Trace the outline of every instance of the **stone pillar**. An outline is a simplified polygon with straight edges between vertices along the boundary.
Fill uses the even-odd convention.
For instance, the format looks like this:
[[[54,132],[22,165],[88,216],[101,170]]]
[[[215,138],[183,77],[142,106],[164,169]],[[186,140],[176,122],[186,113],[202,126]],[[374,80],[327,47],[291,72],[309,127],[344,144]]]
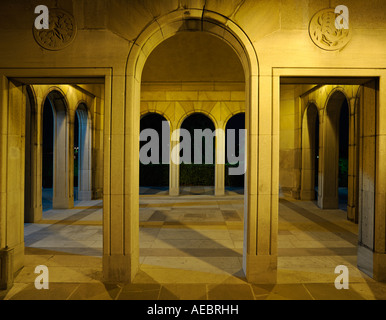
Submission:
[[[216,130],[216,140],[215,147],[216,151],[215,162],[215,196],[225,196],[225,162],[226,158],[225,151],[225,130],[224,125],[218,130]]]
[[[22,86],[14,84],[5,77],[0,77],[0,231],[1,269],[0,274],[5,275],[5,279],[1,279],[3,287],[12,285],[12,275],[23,267],[24,263],[24,195],[25,173],[25,107],[26,103]]]
[[[326,109],[324,110],[323,121],[321,124],[323,139],[320,150],[321,161],[320,170],[320,178],[318,205],[323,209],[339,209],[339,203],[338,184],[339,168],[339,121],[341,101],[342,100],[330,98],[327,105]]]
[[[302,180],[301,185],[301,200],[310,201],[315,199],[315,156],[316,150],[315,139],[316,121],[319,121],[318,112],[316,106],[312,104],[307,109],[305,112],[303,121],[302,150],[302,172],[301,176]]]
[[[302,99],[298,96],[300,93],[295,94],[294,125],[294,168],[293,172],[294,178],[294,182],[293,180],[294,185],[291,191],[292,198],[300,200],[301,196],[301,191],[302,157],[302,145],[301,147],[302,141],[302,120],[301,113]]]
[[[77,111],[79,122],[79,142],[78,175],[78,200],[80,201],[84,200],[87,201],[92,199],[92,171],[91,150],[92,146],[91,143],[92,139],[91,134],[91,120],[86,109],[82,109]]]
[[[73,185],[74,155],[73,148],[74,142],[73,138],[74,132],[73,133],[75,113],[67,107],[67,111],[64,105],[54,105],[54,162],[53,169],[54,167],[53,190],[53,209],[64,209],[73,208],[74,204],[73,193]]]
[[[140,119],[140,83],[135,77],[129,75],[126,79],[124,70],[114,69],[114,76],[106,79],[106,88],[112,88],[111,92],[106,92],[105,124],[104,129],[104,175],[105,179],[103,196],[104,216],[103,274],[106,282],[125,282],[133,280],[139,268],[139,153]],[[125,90],[127,100],[125,105]],[[127,87],[124,86],[127,79]]]
[[[275,283],[277,275],[278,194],[279,186],[279,109],[280,103],[279,99],[272,101],[272,97],[279,97],[280,84],[279,77],[274,80],[276,86],[272,89],[272,79],[270,70],[262,70],[262,76],[251,76],[246,83],[247,95],[247,100],[246,127],[248,132],[247,141],[247,181],[245,194],[247,201],[245,208],[244,230],[245,234],[244,257],[243,268],[249,283]],[[258,87],[260,95],[256,94]],[[273,105],[273,108],[263,107]]]
[[[169,178],[169,196],[179,196],[180,192],[180,181],[179,154],[178,150],[179,150],[178,146],[180,142],[179,133],[179,129],[176,129],[178,124],[174,123],[170,123],[170,155]]]
[[[25,160],[26,164],[25,169],[25,209],[24,215],[25,223],[36,223],[42,219],[42,189],[41,185],[42,181],[41,172],[41,160],[39,156],[41,151],[41,136],[40,132],[41,124],[41,114],[39,104],[35,103],[31,88],[28,88],[24,93],[26,97],[26,125]]]
[[[92,167],[95,168],[92,173],[93,195],[93,199],[101,199],[103,196],[103,179],[104,181],[103,173],[104,169],[103,168],[103,135],[104,107],[104,98],[95,97],[94,102],[93,112],[92,139]],[[104,96],[104,90],[101,90],[101,96]]]
[[[298,147],[296,144],[297,125],[295,120],[297,111],[296,110],[295,88],[292,84],[288,86],[282,86],[280,90],[280,132],[281,136],[280,143],[280,190],[283,195],[294,197],[296,198],[299,191],[296,179],[295,156]]]
[[[385,167],[386,159],[386,154],[385,150],[386,142],[386,115],[385,111],[386,91],[386,86],[384,80],[380,84],[380,90],[378,90],[378,85],[374,80],[363,87],[362,92],[360,110],[360,135],[359,146],[360,150],[359,171],[359,203],[358,207],[359,213],[359,229],[358,268],[377,281],[386,281],[386,250],[385,246],[386,240],[385,212],[386,196],[386,171]]]
[[[356,98],[351,98],[349,106],[350,113],[349,120],[349,142],[348,177],[348,197],[347,216],[348,220],[358,224],[358,213],[357,209],[358,205],[358,161],[359,157],[357,145],[358,143],[358,108],[356,104]]]
[[[6,248],[4,249],[0,249],[0,290],[8,290],[13,286],[14,278],[13,257],[13,249]]]

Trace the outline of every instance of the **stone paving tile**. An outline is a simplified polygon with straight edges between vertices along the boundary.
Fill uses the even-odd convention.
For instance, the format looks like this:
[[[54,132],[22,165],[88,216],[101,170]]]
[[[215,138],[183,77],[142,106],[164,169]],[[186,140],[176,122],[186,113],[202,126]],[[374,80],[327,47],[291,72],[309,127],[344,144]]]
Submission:
[[[71,295],[80,285],[76,283],[49,283],[49,290],[37,290],[34,284],[30,284],[22,290],[11,297],[10,296],[10,300],[67,300]]]
[[[229,285],[221,284],[217,285],[208,285],[208,299],[211,300],[255,300],[254,295],[251,287],[249,284],[237,285]]]
[[[95,283],[91,284],[87,283],[88,284],[80,284],[77,288],[71,295],[68,300],[115,300],[121,291],[121,288],[117,285],[99,283]]]
[[[353,289],[345,290],[337,290],[334,284],[328,283],[320,283],[316,284],[304,284],[305,287],[310,293],[315,300],[364,300],[364,297]]]
[[[102,202],[90,202],[76,203],[80,208],[58,212],[50,210],[51,218],[55,216],[61,219],[50,224],[25,224],[26,245],[35,246],[26,248],[25,267],[15,278],[15,286],[8,292],[0,292],[0,299],[73,299],[77,300],[94,299],[150,300],[165,299],[211,299],[274,300],[289,299],[293,300],[376,299],[386,299],[386,284],[375,282],[356,268],[357,226],[346,220],[345,213],[338,210],[321,211],[312,202],[280,200],[279,225],[278,277],[276,285],[249,285],[242,270],[243,222],[235,219],[243,219],[243,198],[230,196],[220,200],[212,197],[187,195],[175,199],[163,196],[141,198],[140,218],[143,211],[140,230],[141,268],[131,285],[108,285],[102,283]],[[33,285],[35,277],[34,267],[42,264],[50,267],[51,292],[37,292]],[[333,284],[336,277],[333,269],[340,264],[348,265],[350,273],[350,290],[336,290]],[[161,213],[155,221],[148,221],[157,210]]]
[[[217,249],[211,251],[213,255],[218,255],[218,251],[219,252],[233,251],[228,249],[234,249],[234,244],[231,240],[225,239],[227,240],[215,240],[217,241],[206,239],[190,239],[178,240],[168,241],[164,239],[157,239],[153,242],[152,247],[154,249],[164,249],[168,248],[170,249],[174,248],[195,249],[203,249],[204,254],[209,249]]]
[[[160,290],[155,290],[154,291],[150,291],[130,292],[121,292],[118,297],[117,300],[159,300],[159,294]]]
[[[252,285],[252,289],[254,293],[256,299],[261,300],[313,300],[313,298],[305,287],[301,284],[284,284],[280,285]]]
[[[161,288],[161,285],[157,283],[141,283],[139,284],[128,284],[123,287],[118,296],[117,300],[158,300]]]
[[[207,300],[207,289],[205,284],[170,284],[168,285],[163,285],[159,296],[159,300]]]

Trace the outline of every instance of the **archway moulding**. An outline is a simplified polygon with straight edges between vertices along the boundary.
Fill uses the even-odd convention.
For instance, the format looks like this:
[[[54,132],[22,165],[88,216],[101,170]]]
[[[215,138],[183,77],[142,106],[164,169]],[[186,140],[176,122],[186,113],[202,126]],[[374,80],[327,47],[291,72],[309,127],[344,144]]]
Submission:
[[[258,130],[260,124],[259,109],[259,66],[256,52],[250,40],[242,29],[232,21],[219,14],[210,11],[195,9],[185,9],[172,12],[155,20],[141,33],[132,46],[128,56],[126,68],[126,82],[125,105],[123,109],[125,139],[124,144],[125,152],[129,157],[123,159],[125,163],[125,173],[120,183],[123,192],[124,206],[122,213],[110,212],[112,219],[124,213],[126,225],[121,233],[119,242],[115,239],[105,240],[104,263],[105,277],[111,280],[133,280],[139,268],[139,239],[137,235],[137,231],[133,232],[133,226],[137,225],[139,214],[138,201],[139,203],[138,185],[131,182],[139,173],[139,130],[141,86],[142,72],[147,59],[153,50],[162,42],[180,32],[206,32],[221,39],[235,51],[243,67],[245,76],[245,95],[246,125],[249,134],[255,139],[248,139],[248,155],[254,155],[248,162],[247,185],[247,201],[245,215],[245,235],[246,241],[244,245],[243,266],[248,281],[253,282],[271,283],[276,281],[276,270],[277,260],[275,239],[271,236],[273,232],[260,232],[257,214],[263,202],[257,203],[258,191],[256,177],[259,177],[258,170],[259,165]],[[259,218],[265,222],[265,218],[272,219],[271,228],[275,229],[276,219],[271,217],[276,215],[265,212],[264,218]],[[260,196],[270,202],[272,194]],[[106,227],[106,236],[110,239],[109,229]],[[270,176],[265,179],[271,182],[272,177]],[[261,242],[258,246],[258,236]],[[115,245],[120,246],[114,250]]]

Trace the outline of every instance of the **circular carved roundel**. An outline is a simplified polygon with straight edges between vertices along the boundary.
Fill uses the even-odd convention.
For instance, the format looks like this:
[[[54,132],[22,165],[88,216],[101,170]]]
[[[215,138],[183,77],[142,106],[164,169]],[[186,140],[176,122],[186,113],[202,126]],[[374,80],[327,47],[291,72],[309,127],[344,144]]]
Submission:
[[[342,29],[338,30],[335,25],[335,21],[337,17],[334,9],[330,8],[328,9],[324,9],[316,13],[311,20],[309,26],[309,34],[311,38],[315,45],[324,50],[333,51],[341,50],[347,45],[351,38],[351,29]]]
[[[49,10],[49,29],[45,30],[37,30],[34,26],[33,31],[36,42],[45,49],[50,50],[59,50],[63,49],[69,45],[74,39],[76,35],[77,29],[76,23],[74,17],[69,13],[63,10],[54,8]]]

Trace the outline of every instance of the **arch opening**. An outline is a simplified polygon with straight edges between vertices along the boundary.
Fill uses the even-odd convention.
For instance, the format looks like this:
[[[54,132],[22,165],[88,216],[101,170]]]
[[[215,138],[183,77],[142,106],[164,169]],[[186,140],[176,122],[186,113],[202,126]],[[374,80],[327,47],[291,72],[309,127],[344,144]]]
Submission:
[[[43,211],[47,210],[52,208],[53,186],[54,176],[53,178],[54,162],[54,114],[52,105],[50,99],[47,98],[44,103],[43,110],[43,141],[42,176],[42,199]]]
[[[181,126],[181,131],[184,130],[181,134],[180,142],[183,147],[181,147],[180,156],[181,163],[180,166],[180,178],[181,194],[206,194],[204,195],[214,194],[215,180],[216,147],[215,126],[209,117],[201,113],[196,113],[187,117],[183,122]]]
[[[340,111],[339,120],[339,171],[338,182],[339,208],[347,212],[348,200],[348,185],[349,163],[349,107],[346,99],[345,99]]]
[[[325,113],[323,156],[323,188],[319,193],[319,206],[324,209],[334,209],[343,208],[347,211],[347,200],[348,162],[349,120],[348,101],[344,93],[339,90],[335,90],[331,95],[327,101]]]
[[[170,210],[159,209],[151,214],[140,209],[140,226],[146,225],[147,221],[161,221],[165,223],[178,223],[182,230],[176,230],[182,238],[170,238],[166,235],[167,230],[161,230],[160,235],[165,234],[163,241],[172,247],[178,246],[179,250],[188,253],[191,260],[201,260],[189,270],[199,270],[203,262],[216,269],[224,269],[212,259],[201,255],[201,251],[210,248],[185,247],[175,243],[184,240],[183,234],[190,231],[194,237],[198,237],[213,248],[220,249],[228,252],[234,260],[232,274],[238,273],[243,267],[248,277],[254,277],[253,272],[248,263],[247,250],[243,253],[244,228],[239,228],[233,236],[238,236],[237,250],[227,246],[190,228],[191,223],[198,223],[204,226],[208,220],[212,225],[222,221],[240,222],[243,227],[244,213],[244,197],[239,195],[236,211],[232,206],[228,210],[218,202],[226,199],[216,199],[213,195],[224,195],[225,171],[225,163],[217,164],[216,159],[225,156],[225,129],[226,121],[232,113],[252,107],[252,97],[257,97],[256,91],[258,87],[257,62],[253,47],[246,38],[241,40],[231,31],[231,27],[237,27],[229,22],[229,27],[222,26],[209,21],[196,24],[187,24],[194,26],[200,25],[199,29],[188,29],[185,18],[181,22],[183,27],[178,30],[173,22],[173,33],[168,27],[167,18],[163,17],[153,27],[163,29],[161,39],[158,32],[147,38],[140,36],[128,59],[128,78],[127,89],[136,95],[127,95],[126,111],[132,106],[142,111],[138,115],[147,111],[168,114],[171,130],[170,195],[174,197],[179,195],[190,196],[191,192],[185,193],[180,187],[184,174],[184,165],[191,166],[195,156],[199,166],[205,166],[205,155],[212,155],[214,163],[210,175],[202,176],[211,180],[211,192],[201,191],[193,194],[195,203],[191,208],[184,207],[185,197],[169,200],[179,203]],[[232,83],[220,79],[210,80],[215,74],[206,74],[205,81],[196,81],[204,78],[193,78],[197,73],[189,72],[188,64],[183,65],[182,73],[178,72],[178,77],[171,76],[172,71],[163,78],[156,78],[156,72],[151,72],[150,64],[158,59],[151,57],[163,43],[170,43],[166,50],[173,51],[170,44],[176,39],[185,40],[192,36],[205,37],[226,47],[229,54],[227,58],[236,59],[241,76]],[[216,131],[223,132],[208,139],[214,146],[209,152],[197,155],[194,149],[194,133],[190,147],[191,157],[190,162],[179,165],[179,161],[183,162],[184,154],[180,152],[181,143],[180,132],[188,132],[195,129],[209,129],[213,135]],[[200,205],[201,195],[210,200],[214,200],[215,207]],[[259,129],[255,119],[248,118],[247,110],[247,127],[253,127],[253,131]],[[207,118],[187,127],[189,119],[203,115]],[[198,66],[203,74],[210,69],[203,66],[207,61]],[[167,263],[168,256],[154,264]],[[147,198],[140,198],[141,204],[146,203]],[[132,243],[135,251],[137,245],[135,238]],[[251,171],[256,170],[256,162],[253,163]],[[136,117],[133,127],[140,122]],[[192,249],[197,250],[197,256],[192,254]],[[225,71],[228,65],[223,65],[223,69],[218,71]],[[257,111],[257,101],[254,101],[255,109]],[[194,179],[203,178],[195,174]],[[162,199],[164,209],[166,199]],[[141,248],[141,256],[146,251]],[[244,36],[241,31],[237,36]],[[201,136],[199,140],[204,144]],[[229,268],[225,271],[230,272]]]
[[[68,173],[69,169],[69,140],[68,119],[67,104],[63,94],[59,91],[55,89],[48,94],[43,103],[43,155],[42,180],[43,193],[42,197],[43,205],[43,210],[52,209],[65,209],[73,207],[73,194],[70,190],[70,182]]]
[[[234,167],[244,166],[244,163],[236,162],[235,159],[240,160],[240,157],[243,153],[245,156],[245,139],[243,142],[241,135],[245,129],[245,113],[240,113],[231,117],[228,121],[226,125],[226,138],[225,147],[226,152],[225,181],[225,185],[228,191],[234,192],[240,194],[244,194],[245,174],[235,175],[230,174],[230,168],[236,168]],[[235,133],[231,133],[232,130]]]
[[[169,190],[169,167],[170,134],[170,126],[165,117],[159,114],[150,112],[142,116],[140,123],[141,138],[140,147],[140,195],[153,194],[168,194]]]
[[[145,30],[137,39],[128,56],[126,74],[126,102],[124,114],[126,121],[126,136],[135,138],[139,136],[139,111],[136,116],[131,110],[143,110],[140,99],[145,94],[140,90],[143,85],[142,72],[150,53],[162,42],[183,31],[202,31],[220,38],[232,48],[243,66],[245,83],[245,100],[246,120],[248,135],[256,137],[259,129],[258,117],[249,117],[250,109],[258,113],[258,93],[259,69],[256,53],[252,44],[243,31],[229,19],[225,25],[221,16],[213,12],[192,9],[188,11],[174,12],[158,19]],[[113,279],[133,279],[138,269],[139,243],[137,237],[127,237],[124,231],[122,236],[125,241],[125,260],[121,259],[120,255],[111,256],[111,236],[105,228],[106,242],[104,248],[104,270],[106,278]],[[269,277],[273,279],[277,273],[271,271],[277,263],[277,255],[272,255],[262,257],[258,255],[262,248],[256,249],[256,240],[258,235],[254,232],[255,228],[244,228],[245,235],[240,237],[246,239],[250,245],[245,244],[243,252],[242,267],[249,281],[259,281],[260,275],[264,273],[265,281],[269,281],[266,277],[266,271],[269,271]],[[125,206],[130,206],[130,214],[125,221],[127,225],[134,226],[138,220],[138,212],[134,205],[138,203],[139,192],[123,193]],[[248,163],[247,180],[253,177],[257,177],[257,170],[259,166],[259,160]],[[128,181],[139,173],[139,166],[126,166],[124,181]],[[131,143],[132,139],[125,139],[125,148],[136,157],[139,148]],[[250,208],[250,201],[254,202],[252,195],[256,195],[255,187],[248,189],[248,194],[245,198],[248,203],[244,208]],[[248,154],[258,154],[257,145],[248,140]],[[245,217],[255,219],[256,210],[245,210]],[[177,122],[173,123],[174,119],[180,116],[179,112],[174,111],[171,125],[173,129],[178,129]],[[168,109],[166,105],[158,106],[153,100],[152,108]],[[202,112],[202,104],[194,108],[193,112]],[[106,213],[112,218],[116,215],[112,210]],[[175,171],[173,182],[173,189],[178,176]],[[119,267],[114,267],[114,261],[121,261]],[[132,186],[126,190],[136,190],[137,186]],[[224,125],[224,120],[220,118],[219,125]],[[220,142],[225,145],[225,135]],[[181,17],[177,17],[178,13],[183,13]],[[267,258],[269,262],[269,270],[267,268]],[[224,178],[220,176],[216,181]],[[259,264],[260,259],[263,264]]]

